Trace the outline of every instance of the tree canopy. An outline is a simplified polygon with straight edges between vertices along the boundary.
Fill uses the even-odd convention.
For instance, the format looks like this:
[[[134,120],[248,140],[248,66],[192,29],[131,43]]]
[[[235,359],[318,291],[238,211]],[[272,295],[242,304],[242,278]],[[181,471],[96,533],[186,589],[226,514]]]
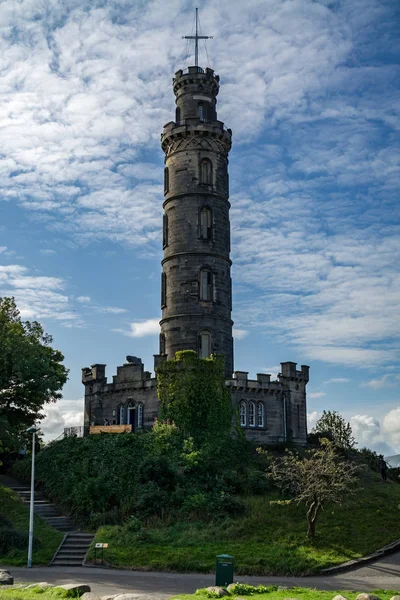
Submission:
[[[42,325],[36,321],[22,321],[20,314],[14,298],[0,298],[0,416],[8,423],[5,429],[11,436],[11,432],[18,434],[45,416],[41,412],[45,404],[56,401],[62,397],[60,391],[67,379],[68,371],[62,363],[64,358],[61,352],[52,348],[52,337],[44,332]]]
[[[359,467],[340,456],[334,444],[326,439],[322,439],[320,447],[316,449],[307,451],[304,458],[291,451],[287,451],[286,455],[282,458],[273,460],[268,474],[282,491],[294,496],[292,501],[305,506],[308,525],[308,537],[312,539],[315,535],[316,524],[321,511],[328,504],[344,504],[359,488],[359,480],[356,474]]]
[[[311,433],[319,435],[321,438],[325,437],[329,439],[339,448],[346,450],[348,450],[354,447],[356,443],[350,424],[346,422],[344,418],[336,411],[326,411],[324,410],[321,417],[316,423]]]

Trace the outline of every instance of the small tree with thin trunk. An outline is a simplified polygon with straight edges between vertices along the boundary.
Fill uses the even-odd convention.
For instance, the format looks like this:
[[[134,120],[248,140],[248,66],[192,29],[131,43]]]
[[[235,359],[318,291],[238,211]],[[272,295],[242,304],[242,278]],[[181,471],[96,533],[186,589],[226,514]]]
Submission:
[[[332,442],[326,439],[321,439],[321,446],[317,449],[307,451],[304,458],[291,451],[287,451],[283,458],[275,459],[271,463],[268,474],[282,491],[289,494],[293,497],[290,502],[304,505],[308,524],[308,538],[314,539],[318,517],[326,505],[335,503],[341,505],[345,503],[359,488],[359,480],[356,474],[359,467],[341,457]]]

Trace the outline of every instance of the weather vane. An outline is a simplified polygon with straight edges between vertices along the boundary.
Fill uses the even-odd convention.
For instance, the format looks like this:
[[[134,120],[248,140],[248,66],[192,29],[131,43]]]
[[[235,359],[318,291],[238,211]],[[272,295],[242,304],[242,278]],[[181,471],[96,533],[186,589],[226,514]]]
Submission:
[[[182,36],[183,39],[194,39],[195,41],[195,66],[198,67],[198,40],[201,39],[213,39],[212,36],[206,36],[198,35],[198,8],[196,8],[196,32],[194,36]]]

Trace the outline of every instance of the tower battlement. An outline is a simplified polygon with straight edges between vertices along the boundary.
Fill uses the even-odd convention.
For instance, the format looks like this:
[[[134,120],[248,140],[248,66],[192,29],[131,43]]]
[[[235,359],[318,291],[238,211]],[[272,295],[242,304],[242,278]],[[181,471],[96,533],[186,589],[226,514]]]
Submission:
[[[206,85],[215,97],[219,93],[219,83],[220,79],[219,76],[214,74],[214,70],[210,68],[204,69],[200,67],[192,66],[184,71],[181,69],[176,72],[173,81],[173,90],[175,95],[179,94],[182,87],[196,85]],[[184,92],[188,90],[183,90]]]

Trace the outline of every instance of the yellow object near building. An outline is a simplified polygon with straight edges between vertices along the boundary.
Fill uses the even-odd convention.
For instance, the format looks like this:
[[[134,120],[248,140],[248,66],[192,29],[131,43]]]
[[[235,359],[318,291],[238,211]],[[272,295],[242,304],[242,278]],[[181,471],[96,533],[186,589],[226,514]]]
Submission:
[[[94,426],[90,426],[89,430],[89,434],[112,433],[117,433],[132,432],[132,425],[127,424],[125,425],[110,425]]]

